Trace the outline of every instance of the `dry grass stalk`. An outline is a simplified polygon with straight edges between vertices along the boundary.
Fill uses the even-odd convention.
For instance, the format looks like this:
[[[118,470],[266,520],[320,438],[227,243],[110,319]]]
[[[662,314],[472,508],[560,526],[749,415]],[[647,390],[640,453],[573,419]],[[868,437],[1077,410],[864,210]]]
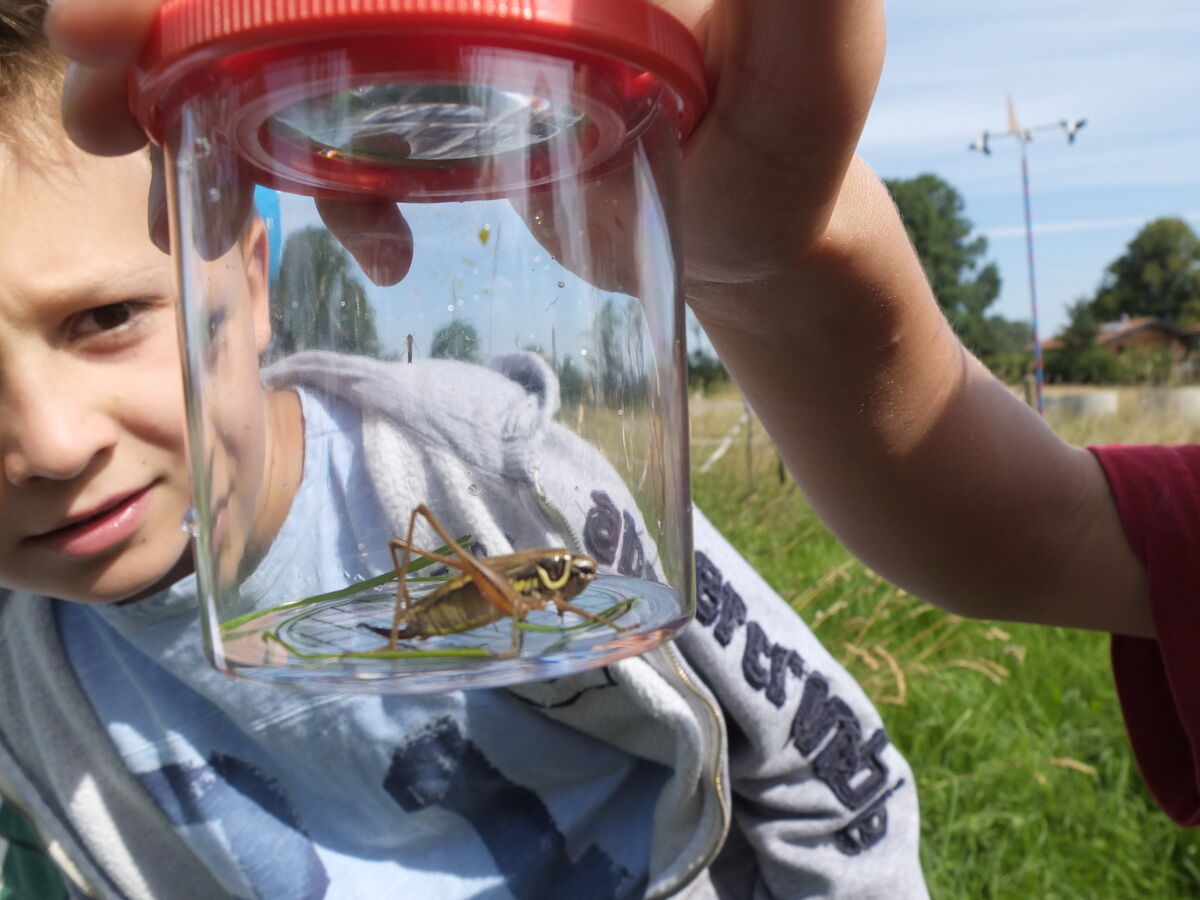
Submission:
[[[991,660],[979,658],[968,659],[964,658],[952,660],[946,664],[951,667],[964,668],[981,673],[997,684],[1001,684],[1011,673],[1007,669]]]
[[[1048,759],[1049,764],[1057,767],[1069,769],[1083,773],[1091,776],[1095,776],[1099,773],[1095,767],[1072,758],[1058,757]]]
[[[895,658],[881,645],[876,644],[873,649],[875,653],[882,657],[887,665],[895,681],[896,693],[892,695],[878,696],[874,698],[876,703],[901,706],[906,706],[907,690],[907,682],[903,670]]]

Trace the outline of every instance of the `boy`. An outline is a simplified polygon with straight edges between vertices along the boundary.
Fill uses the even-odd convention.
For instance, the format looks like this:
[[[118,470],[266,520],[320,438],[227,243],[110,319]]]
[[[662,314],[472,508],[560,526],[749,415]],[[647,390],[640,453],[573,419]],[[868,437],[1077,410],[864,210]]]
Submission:
[[[826,0],[792,3],[787,11],[771,0],[713,5],[708,48],[718,62],[716,106],[689,152],[686,232],[688,301],[814,506],[848,547],[881,574],[925,599],[965,615],[1106,630],[1113,634],[1113,663],[1123,710],[1140,766],[1156,799],[1176,822],[1200,824],[1200,664],[1193,645],[1200,628],[1192,600],[1199,590],[1200,452],[1194,447],[1071,447],[966,352],[943,318],[885,189],[852,154],[859,124],[872,95],[882,48],[881,3]],[[99,127],[89,103],[116,89],[112,69],[130,60],[144,32],[139,4],[128,1],[114,30],[89,41],[79,38],[90,0],[66,0],[60,38],[79,60],[101,68],[80,70],[64,98],[76,135],[89,147],[126,146],[140,139],[127,116],[119,126]],[[769,101],[750,84],[789,85]],[[682,2],[684,15],[706,5]]]
[[[496,896],[925,897],[916,856],[916,808],[912,778],[862,694],[790,611],[697,516],[699,620],[676,645],[606,669],[510,691],[473,691],[419,697],[299,696],[225,679],[201,659],[190,556],[180,522],[188,503],[171,263],[146,238],[142,210],[152,171],[143,153],[95,159],[70,148],[48,110],[58,64],[36,38],[41,4],[0,0],[2,85],[12,86],[0,110],[0,466],[0,583],[11,590],[0,610],[0,791],[32,819],[73,885],[104,897]],[[344,397],[313,391],[296,369],[264,391],[254,362],[270,341],[263,226],[252,222],[233,248],[213,264],[225,313],[214,320],[220,351],[245,361],[210,427],[223,431],[222,452],[278,473],[276,488],[229,512],[229,532],[262,548],[267,566],[291,535],[313,530],[313,505],[341,521],[327,484],[355,497],[358,447],[330,448],[328,433],[353,434],[365,415]],[[526,388],[493,371],[458,367],[485,395],[527,405]],[[217,457],[211,471],[219,483],[227,461]],[[597,509],[621,500],[616,484]]]

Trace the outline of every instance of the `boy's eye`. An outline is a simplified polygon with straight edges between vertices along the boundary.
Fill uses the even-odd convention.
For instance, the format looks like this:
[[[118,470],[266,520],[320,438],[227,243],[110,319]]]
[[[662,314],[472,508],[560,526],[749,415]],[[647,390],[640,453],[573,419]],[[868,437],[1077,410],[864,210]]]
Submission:
[[[208,319],[207,326],[209,343],[215,341],[226,323],[228,313],[226,309],[221,308],[212,312]]]
[[[137,306],[133,301],[122,301],[117,303],[109,304],[91,309],[82,314],[78,319],[75,331],[77,336],[83,336],[113,330],[128,324],[135,314]]]
[[[100,308],[94,314],[94,320],[98,328],[102,330],[110,330],[126,323],[131,318],[131,310],[128,304],[120,303]]]

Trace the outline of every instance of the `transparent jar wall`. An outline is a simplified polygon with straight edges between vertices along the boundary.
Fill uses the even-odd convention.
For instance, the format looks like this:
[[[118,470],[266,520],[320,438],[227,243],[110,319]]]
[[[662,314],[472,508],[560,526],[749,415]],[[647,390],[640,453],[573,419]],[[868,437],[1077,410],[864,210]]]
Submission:
[[[337,54],[263,68],[263,85],[322,82],[336,101],[319,108],[292,102],[255,139],[283,157],[299,146],[312,147],[358,192],[351,201],[313,200],[320,186],[274,180],[225,137],[238,84],[219,84],[185,103],[166,147],[176,248],[183,286],[185,375],[195,494],[196,555],[207,649],[216,667],[228,672],[314,688],[413,691],[496,685],[565,674],[641,652],[672,636],[692,615],[685,369],[674,221],[679,141],[662,108],[674,99],[639,72],[618,73],[639,90],[604,92],[605,74],[526,53],[489,50],[473,69],[489,88],[469,93],[426,84],[418,90],[354,83]],[[411,544],[452,556],[457,564],[409,571],[410,599],[395,642],[397,567],[414,510],[423,504],[445,532],[417,515]],[[593,119],[623,117],[624,145],[599,147]],[[600,576],[568,575],[554,549],[595,558]],[[496,577],[518,603],[515,617],[494,602]],[[387,100],[364,125],[360,99]],[[464,558],[447,549],[448,538],[463,539]],[[558,608],[555,597],[597,619]],[[393,202],[388,185],[416,202]]]

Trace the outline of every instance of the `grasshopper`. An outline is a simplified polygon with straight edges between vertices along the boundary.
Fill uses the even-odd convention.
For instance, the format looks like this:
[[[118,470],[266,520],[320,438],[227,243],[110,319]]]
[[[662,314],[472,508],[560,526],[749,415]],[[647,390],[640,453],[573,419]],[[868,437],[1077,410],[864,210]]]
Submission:
[[[563,548],[530,549],[500,556],[477,558],[462,547],[423,503],[412,510],[406,539],[394,538],[388,543],[398,578],[397,600],[386,649],[395,650],[398,639],[419,638],[463,632],[510,616],[516,622],[523,621],[530,610],[542,610],[552,603],[561,614],[568,611],[621,632],[626,629],[570,603],[598,575],[595,559]],[[414,601],[409,594],[406,575],[413,554],[445,564],[460,571],[430,593]],[[420,549],[411,542],[418,515],[426,520],[452,552],[452,556]],[[519,649],[520,631],[513,628],[513,654]]]

